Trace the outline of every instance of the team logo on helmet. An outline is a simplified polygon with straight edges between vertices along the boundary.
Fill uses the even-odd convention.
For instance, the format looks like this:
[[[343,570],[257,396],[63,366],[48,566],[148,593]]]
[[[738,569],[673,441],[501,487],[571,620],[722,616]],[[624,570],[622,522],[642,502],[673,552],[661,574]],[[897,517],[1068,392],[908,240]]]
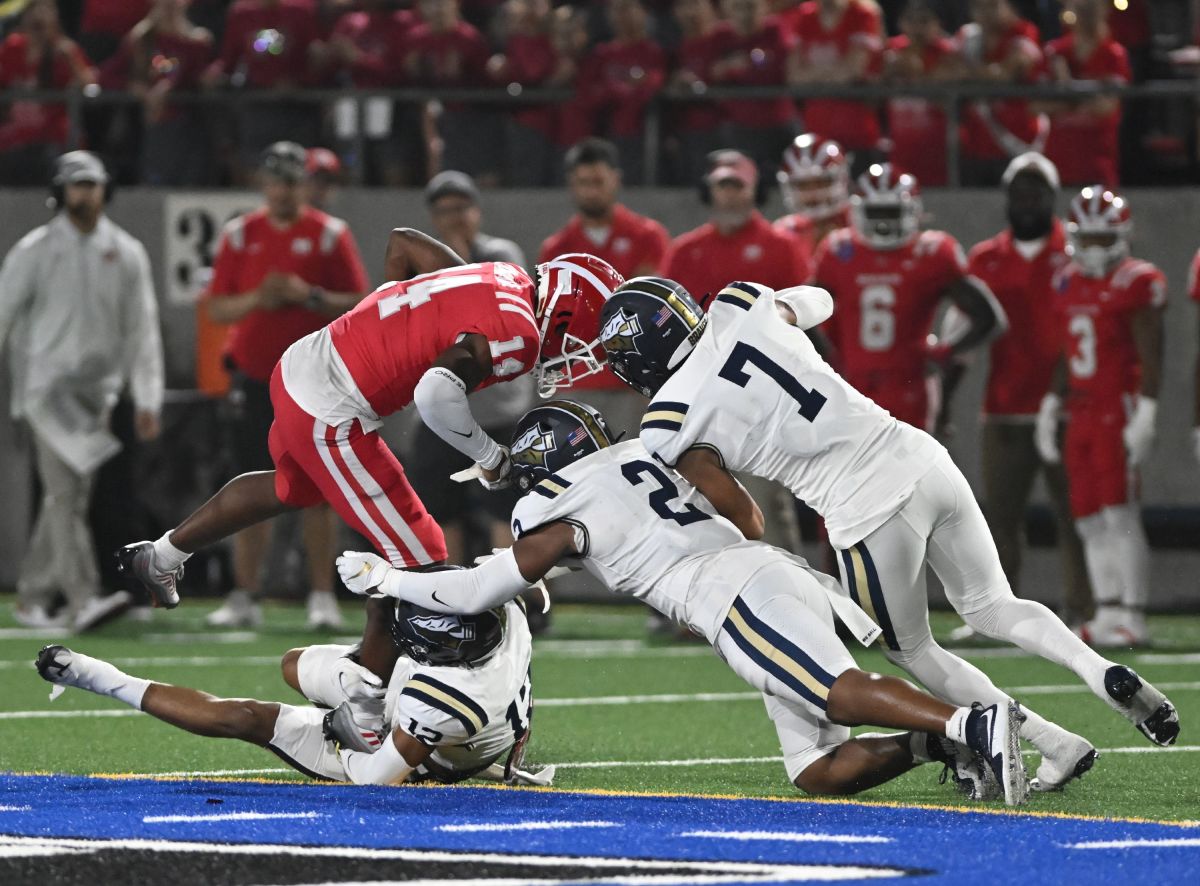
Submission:
[[[546,456],[557,448],[553,432],[545,427],[539,422],[526,430],[518,440],[513,444],[510,455],[514,463],[528,465],[535,467],[545,467]]]
[[[461,642],[475,640],[475,628],[473,624],[465,623],[456,617],[448,615],[429,615],[427,616],[412,616],[407,620],[414,632],[434,643],[439,643],[443,645],[455,645],[447,642],[447,638]]]
[[[609,352],[629,352],[640,353],[635,340],[643,332],[637,315],[622,308],[618,312],[611,316],[603,328],[600,336],[604,349]]]

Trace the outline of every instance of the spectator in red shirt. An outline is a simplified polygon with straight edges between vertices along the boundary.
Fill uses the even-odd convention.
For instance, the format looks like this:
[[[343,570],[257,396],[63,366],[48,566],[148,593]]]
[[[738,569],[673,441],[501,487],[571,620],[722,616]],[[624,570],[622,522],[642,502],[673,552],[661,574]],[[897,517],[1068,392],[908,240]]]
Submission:
[[[392,0],[358,0],[354,9],[343,13],[335,22],[328,40],[314,45],[312,55],[321,80],[362,89],[389,89],[401,85],[402,71],[396,60],[418,18],[412,10],[395,10]],[[419,109],[384,98],[366,99],[364,116],[345,119],[335,114],[336,135],[348,151],[362,126],[364,139],[363,174],[368,183],[401,186],[424,179],[422,114]]]
[[[511,86],[538,88],[550,87],[562,68],[551,34],[552,16],[549,0],[509,0],[504,9],[506,35],[502,53],[492,57],[488,64],[489,73],[494,81]],[[557,113],[554,104],[541,105],[518,105],[506,114],[506,166],[505,183],[510,186],[527,187],[544,185],[553,178],[553,168],[558,158],[555,143]]]
[[[715,60],[717,45],[715,37],[718,22],[713,0],[675,0],[672,7],[673,15],[681,36],[675,52],[670,84],[673,90],[685,94],[703,95],[711,78],[711,67]],[[679,104],[672,112],[668,129],[676,141],[671,147],[676,156],[676,183],[692,184],[700,179],[704,171],[705,157],[719,146],[720,113],[714,102]]]
[[[418,7],[422,21],[408,35],[401,64],[407,85],[428,87],[436,94],[437,90],[481,88],[494,85],[486,72],[490,52],[487,42],[477,29],[461,18],[458,0],[420,0]],[[448,103],[443,108],[437,122],[438,142],[435,146],[435,162],[430,165],[461,170],[477,178],[494,184],[499,178],[500,115],[491,108]]]
[[[640,183],[643,179],[644,111],[646,106],[662,88],[666,74],[666,56],[660,45],[649,37],[647,11],[640,0],[609,0],[609,22],[615,39],[595,46],[586,59],[576,88],[593,115],[596,131],[606,134],[617,147],[625,173],[631,183]]]
[[[897,84],[920,84],[952,79],[960,74],[961,66],[953,43],[942,29],[939,19],[927,0],[909,0],[899,20],[902,33],[888,41],[885,56],[884,77],[889,82]],[[912,174],[925,186],[946,185],[946,116],[940,103],[915,97],[889,99],[886,106],[891,163]]]
[[[681,283],[706,309],[714,296],[731,281],[752,281],[777,289],[805,282],[807,270],[792,235],[775,229],[756,209],[765,196],[756,166],[748,156],[736,150],[720,150],[710,156],[704,194],[711,209],[711,221],[674,239],[663,265],[663,276]],[[800,541],[793,496],[777,483],[746,475],[739,478],[762,508],[766,521],[765,541],[795,552]]]
[[[84,0],[79,35],[79,42],[91,59],[98,63],[104,62],[114,55],[123,40],[139,21],[143,20],[150,12],[153,0]]]
[[[20,100],[22,89],[58,90],[84,86],[95,82],[96,74],[87,57],[76,43],[62,33],[57,9],[52,0],[33,0],[23,13],[19,28],[0,43],[0,88],[8,106],[0,109],[0,184],[24,185],[45,180],[54,158],[63,152],[68,136],[68,119],[64,105]]]
[[[230,221],[223,232],[213,266],[213,276],[206,303],[209,316],[215,323],[232,324],[227,344],[227,358],[233,381],[231,396],[236,407],[233,448],[238,472],[273,469],[267,442],[273,414],[268,387],[272,371],[287,347],[355,305],[368,290],[368,281],[352,234],[345,222],[304,204],[306,151],[293,142],[279,142],[264,151],[261,174],[266,206]],[[269,535],[269,523],[259,523],[234,537],[234,567],[236,590],[208,620],[214,626],[252,625],[261,619],[255,596],[261,591],[260,570]],[[335,524],[329,507],[305,511],[302,517],[312,593],[309,602],[310,621],[333,626],[341,622],[332,596],[330,564],[334,556]]]
[[[710,67],[710,82],[715,86],[783,86],[786,81],[787,58],[792,48],[792,40],[780,19],[769,15],[765,0],[721,0],[721,10],[726,20],[714,32],[713,62]],[[795,132],[795,107],[789,98],[780,99],[721,101],[719,109],[723,124],[720,131],[721,140],[726,144],[738,144],[759,168],[774,169],[782,151]]]
[[[550,19],[550,37],[556,58],[556,66],[546,85],[560,87],[573,87],[579,79],[587,53],[589,39],[586,14],[582,10],[569,6],[561,6],[554,10]],[[562,156],[575,144],[591,135],[592,127],[590,112],[583,100],[579,96],[557,105],[554,142]],[[553,170],[555,183],[561,183],[561,164]]]
[[[1121,117],[1120,99],[1115,96],[1093,96],[1076,102],[1050,103],[1051,126],[1044,153],[1057,165],[1064,184],[1101,183],[1110,189],[1118,185],[1118,139]],[[1126,49],[1112,38],[1106,21],[1107,3],[1102,0],[1067,0],[1065,14],[1073,17],[1071,31],[1045,46],[1046,65],[1049,79],[1061,83],[1092,81],[1128,83],[1131,75]]]
[[[314,71],[309,57],[321,34],[320,24],[313,0],[236,0],[228,14],[218,58],[204,74],[204,85],[211,87],[224,85],[256,91],[275,90],[296,90],[310,84]],[[317,105],[300,101],[289,101],[276,96],[264,96],[262,100],[240,106],[237,112],[239,155],[235,176],[240,182],[247,183],[260,155],[266,146],[280,140],[293,139],[303,143],[311,143],[317,140],[320,113]]]
[[[617,201],[622,179],[618,150],[610,142],[594,137],[583,140],[568,151],[565,162],[568,187],[577,212],[564,227],[543,242],[538,261],[547,261],[558,255],[578,252],[592,254],[607,261],[625,278],[656,274],[667,252],[669,239],[666,229],[656,221],[633,212]],[[636,433],[646,401],[618,380],[609,371],[582,379],[572,387],[572,397],[581,392],[581,397],[604,413],[615,429]]]
[[[116,53],[102,68],[101,83],[107,89],[126,89],[141,98],[143,113],[140,177],[144,184],[197,186],[206,182],[209,147],[201,113],[197,107],[172,105],[169,98],[173,92],[198,88],[201,75],[213,57],[213,40],[210,32],[191,23],[187,16],[188,0],[155,0],[149,14],[126,35]]]
[[[788,82],[793,85],[862,83],[878,79],[883,41],[881,18],[877,5],[867,0],[811,0],[800,5],[786,18],[796,41],[796,48],[789,62]],[[804,123],[807,130],[839,142],[852,156],[852,176],[883,157],[879,150],[880,129],[876,109],[865,103],[830,99],[810,99],[804,103]]]
[[[971,0],[972,22],[960,29],[956,40],[966,79],[999,84],[1017,84],[1034,82],[1042,61],[1037,28],[1030,22],[1020,18],[1007,0]],[[1028,151],[1042,151],[1049,126],[1046,117],[1034,114],[1025,99],[1003,99],[991,101],[978,100],[967,103],[963,110],[962,141],[963,184],[994,187],[1011,158]]]
[[[324,212],[328,212],[336,197],[343,178],[342,164],[337,154],[328,148],[314,147],[306,150],[306,172],[308,188],[307,201],[313,207]]]

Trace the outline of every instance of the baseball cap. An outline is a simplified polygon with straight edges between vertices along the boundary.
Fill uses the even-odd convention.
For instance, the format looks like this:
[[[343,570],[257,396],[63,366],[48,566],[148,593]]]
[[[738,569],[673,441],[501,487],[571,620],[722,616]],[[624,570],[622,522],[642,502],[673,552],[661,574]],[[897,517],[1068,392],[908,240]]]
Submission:
[[[278,141],[268,146],[261,155],[260,168],[263,172],[290,182],[300,182],[306,175],[307,151],[296,142],[286,141]]]
[[[736,180],[747,186],[752,187],[756,185],[758,178],[758,171],[756,165],[748,156],[737,150],[728,149],[714,152],[708,157],[709,171],[705,178],[706,182],[712,184],[731,179]]]
[[[340,161],[336,153],[326,148],[320,147],[316,147],[307,149],[306,156],[306,171],[309,176],[324,175],[333,178],[340,176],[342,169]]]
[[[97,155],[85,150],[75,150],[62,155],[56,160],[53,182],[56,186],[86,182],[105,184],[109,181],[109,176],[103,163]]]
[[[425,199],[427,204],[431,204],[443,197],[452,195],[465,197],[473,203],[479,203],[479,191],[472,178],[464,172],[448,170],[437,174],[427,184],[425,190]]]
[[[1007,188],[1018,174],[1025,172],[1030,172],[1039,176],[1055,191],[1060,190],[1060,177],[1056,165],[1044,155],[1030,150],[1012,159],[1003,174],[1001,181],[1003,187]]]

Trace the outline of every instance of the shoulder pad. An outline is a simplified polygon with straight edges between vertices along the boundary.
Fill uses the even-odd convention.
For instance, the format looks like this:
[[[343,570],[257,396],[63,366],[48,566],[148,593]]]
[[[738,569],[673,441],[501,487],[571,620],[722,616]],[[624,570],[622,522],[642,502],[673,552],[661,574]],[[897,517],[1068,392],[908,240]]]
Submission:
[[[458,737],[462,736],[469,737],[474,736],[488,724],[489,720],[486,710],[466,693],[424,670],[420,670],[409,677],[400,694],[400,720],[413,719],[422,727],[418,732],[434,731]],[[427,744],[437,744],[438,740],[429,735],[416,734],[415,738]],[[402,728],[409,724],[402,722],[397,724]]]

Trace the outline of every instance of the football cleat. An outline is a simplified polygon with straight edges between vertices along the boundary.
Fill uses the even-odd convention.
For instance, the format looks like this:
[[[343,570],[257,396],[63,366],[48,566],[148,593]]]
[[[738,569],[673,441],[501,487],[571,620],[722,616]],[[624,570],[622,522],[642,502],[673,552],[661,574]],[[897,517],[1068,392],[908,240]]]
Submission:
[[[153,543],[149,541],[143,541],[126,545],[115,553],[119,572],[129,574],[138,580],[148,594],[153,605],[157,607],[175,608],[180,600],[177,586],[184,573],[183,565],[170,572],[159,569],[154,563],[154,552]]]
[[[126,591],[118,591],[103,597],[93,596],[76,612],[71,622],[71,630],[78,635],[99,627],[125,614],[132,604],[132,595]]]
[[[262,609],[246,590],[234,590],[229,593],[224,603],[205,618],[206,626],[214,628],[256,628],[262,624]]]
[[[1070,781],[1079,778],[1091,769],[1099,755],[1095,748],[1085,739],[1077,735],[1066,733],[1064,739],[1056,747],[1043,749],[1042,758],[1036,776],[1030,783],[1031,790],[1040,792],[1059,791]]]
[[[58,685],[77,685],[74,681],[76,675],[71,670],[74,654],[69,648],[59,644],[50,644],[41,649],[35,661],[35,666],[40,676],[48,682]]]
[[[343,702],[337,707],[329,711],[323,719],[323,732],[326,738],[334,742],[340,747],[372,754],[382,746],[382,737],[374,730],[363,726],[356,721],[350,703]]]
[[[1104,680],[1110,706],[1127,718],[1151,741],[1160,746],[1169,746],[1175,743],[1180,731],[1180,724],[1178,714],[1174,706],[1162,692],[1143,680],[1130,668],[1115,664],[1106,671]]]
[[[990,767],[1003,792],[1005,803],[1010,806],[1022,805],[1028,798],[1029,785],[1021,754],[1019,734],[1019,727],[1024,717],[1017,702],[1009,700],[1005,706],[997,704],[985,707],[978,703],[973,704],[966,726],[967,745],[982,757],[984,764]]]
[[[932,734],[927,734],[927,753],[936,762],[942,762],[944,766],[940,779],[940,784],[952,779],[957,790],[970,800],[996,800],[1001,794],[1000,786],[990,766],[986,765],[978,754],[966,746],[945,737]]]
[[[307,619],[307,627],[312,630],[331,629],[339,629],[343,627],[343,618],[333,591],[311,591],[308,596],[306,605]]]

